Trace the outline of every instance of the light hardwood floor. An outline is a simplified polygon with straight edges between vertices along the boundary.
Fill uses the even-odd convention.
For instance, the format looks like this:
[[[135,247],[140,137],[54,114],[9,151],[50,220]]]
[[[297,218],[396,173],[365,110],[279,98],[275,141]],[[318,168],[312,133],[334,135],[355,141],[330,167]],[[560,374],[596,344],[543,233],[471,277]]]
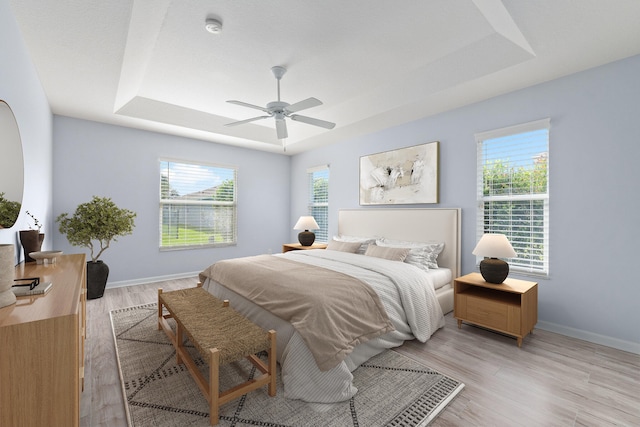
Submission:
[[[537,329],[525,339],[521,349],[517,347],[515,339],[464,324],[460,330],[450,313],[446,318],[446,326],[437,332],[427,343],[407,342],[398,351],[422,362],[430,367],[465,383],[465,388],[435,421],[434,426],[640,426],[640,356]],[[87,301],[86,379],[81,408],[81,426],[127,426],[109,314],[110,310],[157,301],[157,287],[169,290],[195,286],[195,278],[184,279],[106,290],[103,298]]]

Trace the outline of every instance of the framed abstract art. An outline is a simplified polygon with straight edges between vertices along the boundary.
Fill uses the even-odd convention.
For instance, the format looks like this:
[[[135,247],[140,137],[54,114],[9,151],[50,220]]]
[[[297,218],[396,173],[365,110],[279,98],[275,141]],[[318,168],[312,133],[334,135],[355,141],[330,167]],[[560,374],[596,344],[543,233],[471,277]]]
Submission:
[[[420,204],[438,203],[439,149],[439,141],[388,151],[360,157],[359,201],[361,205]]]

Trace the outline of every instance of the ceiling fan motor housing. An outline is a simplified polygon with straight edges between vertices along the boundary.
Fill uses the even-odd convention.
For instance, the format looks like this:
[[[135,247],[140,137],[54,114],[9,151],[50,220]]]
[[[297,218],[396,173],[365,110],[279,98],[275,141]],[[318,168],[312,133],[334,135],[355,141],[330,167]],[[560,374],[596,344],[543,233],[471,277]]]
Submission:
[[[275,113],[284,113],[285,108],[289,106],[290,104],[285,102],[279,101],[272,101],[274,102],[269,102],[267,105],[267,109],[272,112]]]

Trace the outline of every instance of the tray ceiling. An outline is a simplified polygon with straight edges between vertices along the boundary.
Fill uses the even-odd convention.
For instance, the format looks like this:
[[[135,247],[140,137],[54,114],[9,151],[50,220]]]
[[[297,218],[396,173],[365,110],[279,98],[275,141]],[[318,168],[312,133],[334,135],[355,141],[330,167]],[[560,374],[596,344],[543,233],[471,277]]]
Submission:
[[[332,131],[288,120],[287,155],[384,129],[640,53],[640,2],[636,0],[536,0],[440,0],[401,2],[327,0],[322,2],[294,0],[260,1],[133,0],[99,1],[9,0],[54,114],[161,132],[273,152],[283,152],[272,118],[236,127],[224,127],[226,123],[258,116],[255,111],[225,102],[233,99],[263,106],[276,99],[276,83],[269,68],[278,64],[288,69],[281,82],[281,100],[292,103],[314,96],[325,104],[300,113],[338,124]],[[214,35],[203,28],[207,17],[215,17],[223,23],[222,33]]]

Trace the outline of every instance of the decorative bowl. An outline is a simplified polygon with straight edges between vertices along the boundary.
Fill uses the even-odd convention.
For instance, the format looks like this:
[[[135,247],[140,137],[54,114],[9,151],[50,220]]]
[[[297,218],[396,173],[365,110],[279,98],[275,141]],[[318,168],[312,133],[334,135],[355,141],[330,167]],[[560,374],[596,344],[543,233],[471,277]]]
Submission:
[[[30,257],[36,260],[37,264],[45,264],[47,263],[52,264],[56,263],[56,258],[64,253],[61,251],[40,251],[38,252],[33,252],[29,253]]]

